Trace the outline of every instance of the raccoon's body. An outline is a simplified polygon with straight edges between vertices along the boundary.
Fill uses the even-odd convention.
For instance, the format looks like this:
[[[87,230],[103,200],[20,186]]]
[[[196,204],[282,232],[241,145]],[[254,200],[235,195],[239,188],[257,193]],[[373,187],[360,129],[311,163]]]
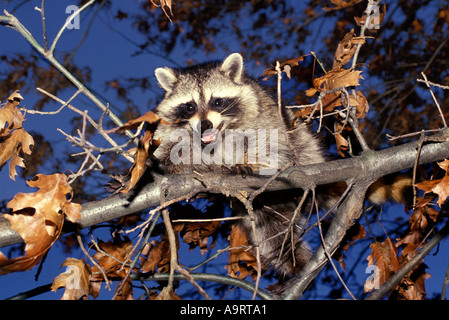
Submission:
[[[325,161],[318,139],[312,134],[304,123],[297,123],[294,129],[292,115],[287,111],[280,117],[276,101],[257,82],[245,74],[242,56],[237,53],[229,55],[222,63],[209,63],[178,70],[167,68],[157,68],[155,74],[160,86],[167,92],[155,111],[161,119],[167,121],[171,125],[160,125],[156,132],[155,137],[161,136],[162,141],[155,154],[169,173],[214,172],[223,172],[223,168],[237,168],[245,174],[248,167],[254,172],[262,172],[271,168],[271,174],[289,164],[306,165]],[[308,245],[300,239],[302,232],[301,228],[296,227],[285,242],[285,231],[291,220],[300,194],[300,190],[266,193],[258,197],[254,203],[254,211],[257,239],[253,238],[251,223],[245,219],[238,222],[247,234],[250,244],[259,243],[260,252],[262,263],[265,268],[274,268],[284,280],[298,272],[310,257]],[[266,131],[266,136],[257,136],[257,145],[246,145],[243,150],[243,159],[231,159],[225,157],[233,150],[226,149],[226,143],[222,143],[230,133],[237,136]],[[260,153],[268,152],[275,142],[277,158],[272,161],[260,161]],[[245,214],[246,210],[238,201],[234,201],[233,206],[237,214]],[[205,151],[215,161],[195,158],[196,153]],[[249,153],[253,151],[252,147],[256,149],[256,161],[249,161]],[[270,139],[270,132],[277,133],[277,142]],[[297,224],[303,218],[299,214]]]

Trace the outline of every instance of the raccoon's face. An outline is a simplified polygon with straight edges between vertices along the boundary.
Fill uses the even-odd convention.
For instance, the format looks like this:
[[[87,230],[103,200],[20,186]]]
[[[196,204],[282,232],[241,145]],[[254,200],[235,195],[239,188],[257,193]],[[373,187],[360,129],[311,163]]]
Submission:
[[[257,117],[257,111],[249,106],[255,102],[256,95],[250,84],[246,83],[244,73],[242,55],[235,53],[229,56],[220,64],[206,64],[180,70],[176,70],[168,68],[159,68],[154,71],[160,85],[166,92],[165,97],[158,106],[156,111],[160,117],[178,128],[183,128],[200,135],[203,144],[208,144],[216,141],[218,135],[228,128],[230,129],[241,128],[243,118]]]

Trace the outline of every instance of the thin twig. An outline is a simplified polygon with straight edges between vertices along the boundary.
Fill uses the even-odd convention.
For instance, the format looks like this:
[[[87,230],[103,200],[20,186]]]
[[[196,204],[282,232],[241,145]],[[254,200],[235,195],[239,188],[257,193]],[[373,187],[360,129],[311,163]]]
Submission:
[[[281,126],[281,128],[291,152],[294,154],[296,161],[299,159],[299,156],[296,149],[292,144],[288,134],[288,129],[289,129],[286,124],[283,114],[284,114],[283,110],[281,94],[281,93],[282,71],[280,67],[280,65],[279,61],[276,61],[276,65],[275,69],[277,73],[277,103],[278,109],[279,119]]]
[[[294,237],[295,231],[294,233],[294,228],[296,225],[296,218],[298,214],[299,213],[300,213],[307,197],[310,189],[306,189],[300,201],[295,210],[287,228],[286,229],[287,231],[284,237],[284,239],[282,243],[281,249],[279,253],[278,262],[280,262],[282,257],[282,253],[289,234],[291,235],[291,246],[293,262],[293,266],[297,265],[296,264],[295,244]]]
[[[110,150],[120,154],[126,158],[129,162],[133,163],[134,161],[133,157],[113,140],[104,130],[101,125],[97,124],[87,113],[80,110],[69,103],[72,100],[82,91],[79,90],[66,102],[62,100],[50,93],[40,88],[36,89],[58,102],[62,104],[62,107],[55,111],[47,113],[43,113],[39,111],[33,110],[27,110],[28,113],[47,114],[54,114],[58,113],[65,107],[66,107],[82,116],[86,117],[87,120],[105,140],[111,144],[115,149],[98,149],[98,151],[103,152],[106,150]],[[135,137],[134,135],[130,138],[134,139]]]
[[[212,300],[210,297],[202,287],[197,283],[192,275],[186,270],[181,267],[182,266],[177,265],[176,267],[177,271],[183,275],[198,291],[206,300]]]
[[[330,262],[338,278],[353,300],[357,300],[348,287],[345,282],[342,278],[335,265],[332,258],[332,255],[328,250],[326,246],[324,237],[321,225],[318,207],[316,211],[316,212],[318,223],[318,227],[322,246],[329,262]]]
[[[56,36],[50,48],[46,53],[47,55],[51,55],[52,56],[57,43],[59,40],[62,34],[70,23],[72,23],[72,20],[82,12],[82,11],[95,2],[95,0],[91,0],[86,3],[80,8],[70,15],[66,20],[64,24],[59,31]]]
[[[422,75],[427,86],[428,87],[432,97],[434,101],[439,112],[441,118],[443,122],[444,128],[448,127],[447,126],[447,125],[444,115],[440,106],[431,88],[426,76],[424,72],[421,72],[421,76]]]
[[[124,125],[120,118],[108,109],[106,105],[99,100],[88,88],[54,57],[52,53],[52,49],[46,50],[39,44],[33,36],[15,16],[4,10],[5,16],[0,16],[0,21],[20,33],[30,44],[34,48],[52,65],[59,71],[76,87],[83,92],[84,95],[88,98],[98,107],[109,116],[112,121],[118,126]],[[91,0],[82,7],[83,10],[88,4],[92,4],[95,0]],[[131,131],[127,130],[126,133],[129,137],[133,137]],[[53,43],[55,46],[58,38]],[[137,141],[135,141],[136,145]]]
[[[89,254],[85,248],[82,241],[81,236],[79,229],[79,227],[77,227],[77,235],[76,235],[78,243],[81,249],[85,255],[91,262],[94,266],[96,266],[101,273],[104,279],[106,287],[109,290],[111,290],[109,283],[108,277],[103,269]]]

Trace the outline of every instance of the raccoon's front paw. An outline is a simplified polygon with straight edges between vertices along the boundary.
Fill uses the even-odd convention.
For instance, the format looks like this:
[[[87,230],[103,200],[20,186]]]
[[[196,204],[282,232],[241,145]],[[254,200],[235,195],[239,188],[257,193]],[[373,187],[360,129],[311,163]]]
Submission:
[[[252,175],[253,173],[253,171],[251,167],[247,165],[236,165],[234,166],[229,167],[225,166],[222,166],[222,172],[228,174],[232,174],[234,175],[241,174],[244,179],[247,175]]]

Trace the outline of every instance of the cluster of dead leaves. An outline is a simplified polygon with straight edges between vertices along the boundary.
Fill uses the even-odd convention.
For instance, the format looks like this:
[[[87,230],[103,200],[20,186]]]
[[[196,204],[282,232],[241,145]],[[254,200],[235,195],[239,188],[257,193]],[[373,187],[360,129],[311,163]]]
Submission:
[[[130,254],[133,250],[133,243],[128,239],[114,238],[113,241],[98,243],[100,250],[92,256],[97,261],[97,265],[91,267],[85,260],[70,258],[66,259],[61,267],[67,267],[66,271],[57,276],[54,280],[52,286],[53,292],[62,287],[66,288],[62,300],[70,300],[87,299],[90,294],[94,299],[98,296],[105,274],[108,280],[118,279],[124,282],[122,286],[117,288],[121,292],[115,292],[118,300],[133,299],[132,281],[130,277],[125,277],[130,268],[125,264],[130,262]],[[252,274],[254,278],[257,269],[257,265],[255,257],[245,249],[248,243],[245,232],[233,225],[230,236],[229,262],[227,266],[229,276],[243,279]],[[217,230],[221,224],[220,220],[210,222],[177,222],[172,224],[176,240],[176,251],[179,251],[179,238],[181,237],[185,243],[189,244],[191,248],[198,246],[203,254],[214,247],[215,239],[208,248],[208,240]],[[168,273],[170,269],[170,243],[165,232],[158,241],[154,240],[144,246],[139,260],[141,264],[134,271],[144,273]],[[152,294],[149,299],[160,299],[168,293],[161,292],[160,294]],[[167,294],[169,299],[181,299],[173,291]]]
[[[448,172],[449,168],[449,160],[445,160],[437,164],[445,173],[444,178],[425,181],[416,184],[416,187],[424,191],[428,196],[418,202],[417,206],[421,206],[429,204],[432,200],[436,198],[438,206],[441,207],[446,200],[449,195],[449,176]]]
[[[23,98],[18,91],[16,91],[9,96],[5,105],[0,108],[0,170],[9,159],[9,175],[11,179],[15,180],[15,176],[17,175],[16,166],[25,167],[22,156],[23,153],[30,155],[31,153],[31,148],[34,144],[33,138],[22,126],[25,119],[23,113],[19,110],[18,106]]]
[[[360,71],[353,68],[347,69],[342,68],[351,61],[355,53],[357,46],[364,44],[366,37],[359,37],[354,34],[354,30],[350,30],[339,43],[334,55],[332,70],[326,72],[323,76],[313,79],[313,87],[308,89],[305,93],[309,97],[319,94],[318,100],[313,104],[306,106],[300,106],[295,113],[295,117],[305,119],[308,121],[318,112],[322,118],[331,113],[336,121],[334,132],[338,151],[341,156],[345,156],[345,152],[349,149],[349,141],[344,137],[344,133],[350,132],[351,128],[347,125],[349,114],[349,108],[355,110],[355,116],[359,119],[363,119],[366,115],[369,109],[369,105],[364,95],[361,91],[356,91],[355,95],[348,93],[347,88],[354,88],[360,85],[359,81],[363,78]],[[263,73],[264,81],[276,75],[280,72],[284,72],[290,79],[291,69],[298,66],[300,62],[304,60],[305,55],[299,57],[281,62],[278,69],[274,68],[266,69]]]
[[[230,276],[235,278],[244,279],[248,276],[251,275],[254,281],[258,270],[256,258],[252,252],[247,249],[248,243],[247,235],[244,231],[237,223],[232,226],[231,232],[229,237],[230,243],[229,258],[228,263],[226,267]]]
[[[398,257],[398,248],[403,244],[412,240],[407,236],[395,243],[388,237],[384,242],[375,242],[370,245],[371,253],[367,258],[369,266],[374,265],[376,267],[373,279],[365,282],[364,287],[365,294],[366,293],[376,289],[384,283],[403,266],[410,260],[410,250],[403,249]],[[420,263],[403,278],[399,282],[390,292],[390,298],[397,300],[424,300],[426,296],[425,286],[424,283],[427,278],[431,278],[429,274],[424,271],[426,267],[424,263]],[[411,246],[418,247],[419,243],[414,243],[410,242]]]
[[[133,150],[134,156],[134,163],[130,169],[128,174],[130,178],[125,188],[120,192],[125,193],[130,191],[138,182],[144,173],[147,167],[147,161],[161,143],[160,137],[158,140],[154,140],[153,137],[155,130],[160,123],[167,124],[166,122],[161,119],[153,112],[150,111],[137,118],[132,119],[123,125],[119,127],[109,131],[110,132],[122,133],[128,130],[132,130],[143,127],[145,124],[145,133],[139,139],[137,149]]]
[[[393,242],[389,237],[382,243],[377,242],[370,245],[372,251],[368,258],[368,264],[371,265],[375,264],[378,269],[377,285],[381,285],[403,266],[413,258],[418,251],[425,243],[425,241],[430,231],[437,222],[440,212],[432,207],[432,203],[436,202],[440,209],[443,204],[449,195],[449,180],[448,176],[449,160],[445,160],[437,164],[445,173],[444,178],[425,181],[416,184],[416,187],[424,191],[425,195],[422,199],[418,197],[414,210],[409,219],[409,231],[405,236]],[[390,293],[390,297],[397,299],[403,299],[412,300],[425,299],[426,295],[424,284],[425,280],[431,276],[425,272],[426,265],[421,262],[400,281]],[[365,293],[374,289],[374,282],[365,282]]]
[[[116,237],[111,241],[98,243],[98,247],[97,251],[93,256],[97,264],[91,267],[84,259],[67,258],[61,266],[67,267],[66,271],[54,278],[51,288],[53,292],[62,287],[65,288],[64,294],[61,300],[71,300],[88,299],[90,294],[93,298],[98,297],[100,291],[101,285],[105,279],[104,276],[107,276],[107,281],[112,280],[125,280],[122,286],[118,286],[116,290],[119,290],[116,295],[118,300],[126,300],[133,299],[132,280],[126,276],[129,268],[126,264],[129,260],[129,255],[132,250],[133,246],[132,242],[127,238],[123,239]]]
[[[40,190],[34,193],[18,193],[12,200],[8,202],[7,207],[12,209],[12,214],[6,214],[2,215],[11,223],[11,229],[15,231],[21,236],[25,243],[25,255],[17,258],[7,259],[0,251],[0,274],[28,270],[38,264],[42,258],[58,238],[61,232],[64,222],[65,217],[73,222],[80,218],[81,205],[71,202],[72,195],[72,190],[67,181],[67,176],[63,174],[43,175],[38,173],[34,180],[26,182],[31,187],[36,187]]]
[[[355,110],[355,115],[357,119],[363,119],[366,115],[369,109],[369,105],[363,93],[357,90],[355,96],[345,89],[350,88],[354,88],[360,85],[359,80],[362,79],[361,72],[352,68],[348,69],[342,68],[351,61],[355,53],[357,46],[364,44],[366,37],[357,37],[352,29],[343,38],[339,43],[334,55],[333,65],[332,70],[320,77],[313,80],[313,87],[306,91],[306,96],[311,97],[319,92],[319,97],[314,107],[310,106],[304,108],[300,108],[296,113],[297,118],[310,119],[317,110],[317,104],[323,116],[334,113],[333,117],[335,120],[334,134],[336,141],[338,153],[344,157],[346,152],[349,148],[349,143],[344,134],[351,132],[351,127],[347,125],[349,115],[348,108]]]

